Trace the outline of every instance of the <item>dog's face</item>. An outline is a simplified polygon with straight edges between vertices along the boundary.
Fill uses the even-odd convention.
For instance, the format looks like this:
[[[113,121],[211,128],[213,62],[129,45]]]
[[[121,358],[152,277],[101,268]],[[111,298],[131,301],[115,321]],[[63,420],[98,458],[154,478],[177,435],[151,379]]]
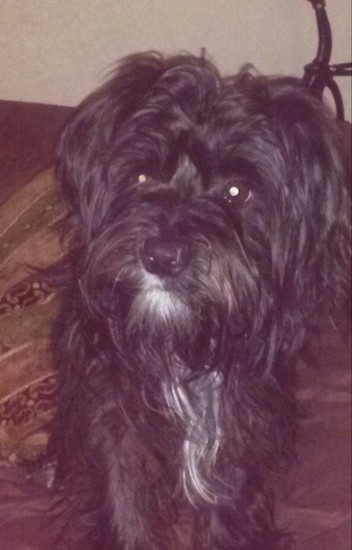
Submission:
[[[76,248],[73,256],[80,293],[87,308],[87,316],[107,326],[122,350],[157,345],[172,351],[193,369],[206,368],[232,360],[255,367],[275,349],[291,346],[299,325],[314,310],[321,294],[329,288],[331,267],[334,263],[334,283],[341,284],[346,242],[341,236],[345,221],[344,197],[340,180],[344,177],[344,169],[332,137],[333,127],[314,100],[295,83],[259,80],[221,79],[213,68],[193,58],[176,58],[165,62],[152,55],[130,58],[111,81],[83,104],[68,126],[61,144],[58,172],[74,223]]]

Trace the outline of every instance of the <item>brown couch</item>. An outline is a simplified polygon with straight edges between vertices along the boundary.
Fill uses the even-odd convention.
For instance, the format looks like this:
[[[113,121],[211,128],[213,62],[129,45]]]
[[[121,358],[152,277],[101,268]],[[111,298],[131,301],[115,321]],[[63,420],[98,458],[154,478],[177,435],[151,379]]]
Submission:
[[[52,509],[49,493],[20,466],[21,462],[36,456],[44,449],[55,408],[56,377],[52,370],[47,343],[51,320],[57,308],[58,298],[53,290],[45,286],[36,274],[32,274],[27,265],[46,266],[59,257],[62,251],[53,227],[62,212],[62,206],[56,194],[52,169],[54,143],[71,110],[64,107],[0,101],[0,302],[0,550],[47,550],[52,547],[60,550],[82,548],[78,541],[81,527],[78,520],[66,508],[61,515],[61,503]],[[351,469],[350,422],[350,349],[347,341],[322,320],[320,336],[311,340],[309,365],[300,364],[300,387],[297,395],[305,413],[302,419],[297,461],[287,475],[278,480],[277,499],[277,515],[280,525],[296,534],[296,548],[303,550],[348,550],[350,546],[350,473]],[[351,127],[345,124],[343,128],[347,150]]]

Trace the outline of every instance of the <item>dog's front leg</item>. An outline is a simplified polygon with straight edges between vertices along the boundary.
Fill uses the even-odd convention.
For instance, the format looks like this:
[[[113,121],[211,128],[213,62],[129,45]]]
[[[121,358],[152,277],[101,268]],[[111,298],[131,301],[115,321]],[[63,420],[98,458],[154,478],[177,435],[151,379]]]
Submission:
[[[100,489],[103,493],[103,505],[95,532],[95,549],[100,550],[171,550],[176,536],[172,526],[176,517],[157,463],[149,454],[138,438],[138,434],[132,427],[130,432],[126,432],[121,441],[114,443],[110,437],[110,443],[104,442],[105,451],[100,455],[104,463],[106,487]]]

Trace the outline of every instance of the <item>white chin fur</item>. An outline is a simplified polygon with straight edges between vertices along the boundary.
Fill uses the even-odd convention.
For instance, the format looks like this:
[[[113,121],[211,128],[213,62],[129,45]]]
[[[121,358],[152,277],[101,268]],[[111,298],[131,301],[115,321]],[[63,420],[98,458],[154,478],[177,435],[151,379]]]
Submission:
[[[139,292],[133,302],[130,313],[130,322],[134,323],[148,318],[156,321],[167,322],[172,322],[181,316],[185,316],[188,310],[187,306],[179,300],[179,298],[171,291],[166,290],[162,280],[158,277],[152,274],[145,272],[142,279]]]

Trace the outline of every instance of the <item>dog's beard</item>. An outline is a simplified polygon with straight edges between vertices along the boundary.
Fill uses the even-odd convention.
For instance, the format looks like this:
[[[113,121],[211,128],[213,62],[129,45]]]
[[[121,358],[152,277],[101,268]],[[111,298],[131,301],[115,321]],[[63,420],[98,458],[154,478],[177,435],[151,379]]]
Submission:
[[[184,287],[185,282],[164,280],[155,275],[142,271],[138,278],[138,283],[128,295],[123,294],[118,297],[119,309],[119,320],[124,314],[124,321],[120,321],[113,318],[110,325],[116,338],[122,337],[126,349],[135,353],[140,349],[140,358],[143,363],[143,356],[146,348],[153,349],[154,353],[159,354],[163,361],[169,362],[173,356],[193,370],[201,370],[210,359],[215,340],[219,340],[219,314],[211,303],[211,292],[205,290],[197,296],[193,294],[191,298]]]
[[[169,414],[178,425],[181,421],[184,431],[184,439],[182,447],[182,459],[183,465],[180,482],[189,501],[196,505],[199,499],[211,503],[225,501],[228,497],[226,488],[212,478],[212,471],[216,461],[222,435],[220,412],[220,405],[224,382],[222,373],[210,365],[214,360],[210,358],[214,353],[219,335],[219,323],[215,322],[216,312],[211,315],[208,304],[197,310],[195,304],[191,304],[182,293],[176,281],[167,281],[145,271],[141,276],[140,290],[132,301],[129,311],[127,325],[130,334],[139,334],[139,338],[134,340],[136,349],[142,341],[142,353],[144,357],[146,347],[152,347],[154,359],[156,353],[162,356],[161,398],[163,398]]]
[[[194,269],[190,268],[189,272],[184,274],[179,278],[162,278],[141,269],[133,279],[116,285],[115,294],[117,317],[112,316],[110,326],[114,332],[123,337],[124,343],[130,351],[135,352],[140,345],[143,349],[147,346],[168,356],[175,355],[192,370],[197,371],[216,365],[220,357],[223,362],[227,358],[223,348],[224,342],[228,346],[243,329],[243,322],[236,311],[234,293],[228,280],[217,276],[215,272],[224,270],[219,266],[203,268],[198,266]]]

